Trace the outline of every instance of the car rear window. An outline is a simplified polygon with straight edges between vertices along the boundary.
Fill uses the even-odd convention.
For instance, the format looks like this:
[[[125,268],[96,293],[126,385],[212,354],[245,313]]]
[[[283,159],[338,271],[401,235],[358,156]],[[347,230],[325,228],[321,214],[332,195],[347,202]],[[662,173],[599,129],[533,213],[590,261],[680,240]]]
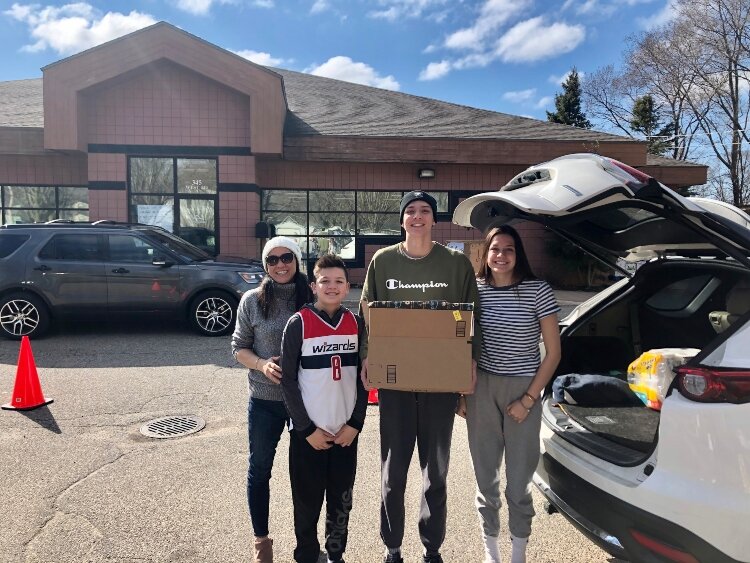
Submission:
[[[0,233],[0,258],[5,258],[14,252],[25,242],[29,239],[29,235],[2,233]]]
[[[709,274],[705,274],[679,280],[668,285],[650,297],[645,303],[654,309],[664,311],[679,311],[684,309],[696,298],[699,293],[709,282],[713,277]]]
[[[49,243],[46,244],[38,256],[42,259],[72,260],[79,261],[84,261],[97,260],[101,259],[99,249],[99,241],[97,235],[82,234],[64,234],[54,236]]]

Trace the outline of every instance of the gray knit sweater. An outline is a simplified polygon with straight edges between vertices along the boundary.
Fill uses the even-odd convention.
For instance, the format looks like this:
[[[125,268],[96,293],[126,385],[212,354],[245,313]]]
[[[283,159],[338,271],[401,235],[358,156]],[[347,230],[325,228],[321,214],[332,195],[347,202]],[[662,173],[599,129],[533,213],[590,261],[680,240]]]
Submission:
[[[259,305],[260,287],[244,293],[238,308],[237,320],[231,343],[232,354],[236,357],[237,352],[241,349],[249,349],[262,358],[266,359],[280,355],[283,331],[289,318],[295,313],[295,283],[279,284],[272,282],[274,286],[274,302],[270,308],[268,320],[263,318]],[[259,371],[250,368],[248,375],[248,385],[250,396],[260,399],[279,401],[283,400],[281,386],[273,383]]]

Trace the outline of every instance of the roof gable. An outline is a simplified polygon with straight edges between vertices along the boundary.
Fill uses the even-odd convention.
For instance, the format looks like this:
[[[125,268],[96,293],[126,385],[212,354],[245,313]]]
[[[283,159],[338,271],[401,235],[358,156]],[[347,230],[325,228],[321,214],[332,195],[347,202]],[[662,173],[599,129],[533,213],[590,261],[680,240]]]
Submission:
[[[83,92],[157,61],[169,60],[248,96],[250,107],[251,148],[255,154],[281,154],[286,106],[281,77],[274,72],[220,48],[164,22],[156,24],[44,67],[43,95],[44,99],[45,149],[86,151],[84,113],[81,108]]]

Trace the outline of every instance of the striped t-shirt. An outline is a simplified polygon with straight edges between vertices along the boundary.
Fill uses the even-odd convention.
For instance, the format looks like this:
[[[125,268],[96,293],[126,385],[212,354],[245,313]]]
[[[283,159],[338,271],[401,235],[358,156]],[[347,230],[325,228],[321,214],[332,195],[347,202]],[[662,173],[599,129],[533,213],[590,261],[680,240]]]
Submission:
[[[481,305],[478,320],[483,335],[481,355],[477,366],[484,371],[503,376],[534,376],[541,362],[539,346],[541,330],[540,319],[560,311],[553,292],[548,284],[541,280],[526,280],[510,286],[495,287],[478,280],[479,299]]]

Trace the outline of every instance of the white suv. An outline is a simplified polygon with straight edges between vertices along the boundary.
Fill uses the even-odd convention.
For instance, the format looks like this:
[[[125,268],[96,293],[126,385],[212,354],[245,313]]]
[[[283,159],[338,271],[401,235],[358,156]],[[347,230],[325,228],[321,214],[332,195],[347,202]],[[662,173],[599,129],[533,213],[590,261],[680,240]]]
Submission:
[[[485,230],[498,224],[526,220],[539,222],[610,265],[625,277],[583,304],[560,323],[563,357],[555,378],[570,374],[592,374],[599,382],[625,378],[628,365],[648,349],[697,348],[701,352],[678,370],[659,411],[627,400],[602,385],[577,404],[555,403],[551,394],[545,395],[541,441],[542,455],[534,480],[551,504],[569,519],[575,526],[612,555],[633,561],[750,562],[750,258],[750,217],[733,207],[682,197],[641,172],[616,161],[587,153],[559,158],[524,171],[499,191],[471,197],[457,207],[453,219],[456,224]],[[618,267],[618,261],[643,264],[636,270]]]

